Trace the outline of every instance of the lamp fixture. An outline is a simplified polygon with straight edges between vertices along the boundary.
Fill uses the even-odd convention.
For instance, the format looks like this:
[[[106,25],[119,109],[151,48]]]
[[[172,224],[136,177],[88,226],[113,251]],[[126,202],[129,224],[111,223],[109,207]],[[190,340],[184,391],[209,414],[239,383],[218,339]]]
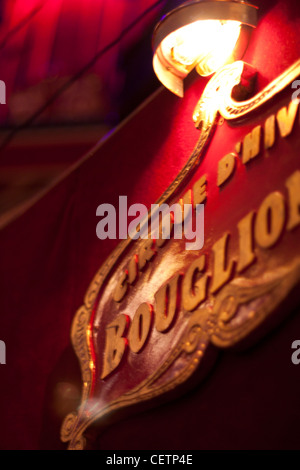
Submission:
[[[153,40],[154,55],[153,60],[153,68],[158,78],[166,88],[182,98],[183,94],[183,80],[194,67],[200,75],[207,76],[215,72],[222,66],[233,62],[243,56],[248,43],[251,30],[257,26],[257,7],[241,1],[211,0],[207,1],[199,0],[195,1],[188,1],[169,13],[159,22],[154,31]]]

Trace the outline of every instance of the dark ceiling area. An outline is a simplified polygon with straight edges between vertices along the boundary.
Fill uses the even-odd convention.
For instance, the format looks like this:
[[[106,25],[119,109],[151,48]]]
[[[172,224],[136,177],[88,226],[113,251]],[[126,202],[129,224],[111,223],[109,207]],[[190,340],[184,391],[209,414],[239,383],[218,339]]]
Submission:
[[[6,84],[7,106],[0,107],[0,117],[2,126],[20,126],[34,116],[29,125],[39,125],[102,122],[115,124],[124,113],[132,108],[137,100],[136,96],[142,96],[155,85],[151,64],[151,36],[154,26],[166,7],[167,1],[139,0],[43,0],[8,0],[3,2],[0,32],[0,56],[1,78]],[[132,100],[132,105],[127,104]]]
[[[182,2],[162,0],[5,0],[0,3],[1,7],[0,40],[0,78],[5,89],[5,102],[0,101],[0,218],[31,200],[51,184],[110,130],[117,125],[160,85],[152,69],[152,53],[151,38],[155,25],[162,15]]]

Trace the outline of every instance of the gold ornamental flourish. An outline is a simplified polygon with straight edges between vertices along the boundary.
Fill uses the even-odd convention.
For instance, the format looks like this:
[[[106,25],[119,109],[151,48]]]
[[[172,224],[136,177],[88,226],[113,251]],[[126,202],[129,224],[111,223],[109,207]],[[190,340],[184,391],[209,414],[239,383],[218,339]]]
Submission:
[[[124,394],[81,423],[74,437],[73,432],[77,416],[73,413],[68,415],[64,423],[64,433],[61,438],[65,442],[71,439],[70,449],[83,449],[85,441],[83,435],[87,428],[112,412],[142,402],[147,401],[174,389],[188,380],[198,367],[204,356],[205,351],[210,343],[218,347],[225,348],[231,347],[244,338],[266,319],[271,312],[275,309],[300,281],[300,257],[289,265],[263,275],[259,278],[255,279],[238,278],[234,280],[222,291],[216,297],[213,302],[213,307],[201,308],[195,311],[190,319],[186,329],[176,346],[158,370],[132,390]],[[189,364],[173,378],[164,380],[164,375],[178,358],[189,354]],[[259,303],[255,311],[255,316],[251,315],[251,312],[241,321],[234,325],[234,317],[238,315],[238,310],[247,304],[253,302],[265,295],[264,301]],[[234,299],[234,308],[229,312],[225,306],[224,299]]]
[[[300,259],[291,266],[284,268],[275,273],[275,279],[270,275],[263,279],[257,280],[257,287],[247,286],[247,280],[235,279],[215,297],[212,315],[210,306],[205,315],[205,307],[194,312],[190,319],[186,330],[166,361],[156,372],[134,389],[108,405],[93,417],[87,410],[85,406],[92,389],[94,380],[94,370],[92,340],[90,325],[94,304],[101,291],[105,281],[116,265],[121,256],[134,240],[129,238],[120,243],[101,267],[93,279],[84,298],[84,304],[77,310],[72,324],[71,339],[76,354],[80,362],[83,384],[81,404],[77,413],[71,413],[65,418],[61,430],[61,438],[63,442],[70,442],[69,449],[83,449],[85,445],[84,431],[94,422],[114,410],[128,406],[140,401],[145,401],[170,390],[187,380],[199,365],[205,350],[210,342],[219,347],[228,347],[232,342],[227,334],[230,328],[236,328],[229,322],[242,303],[251,301],[260,295],[273,291],[278,282],[284,281],[284,288],[280,290],[282,294],[272,302],[273,309],[300,279]],[[231,95],[234,87],[239,84],[244,73],[250,73],[244,63],[240,61],[225,67],[212,78],[206,87],[196,108],[194,117],[197,127],[201,128],[201,135],[186,165],[156,203],[160,205],[166,202],[180,190],[188,178],[200,164],[212,134],[219,113],[226,119],[236,119],[258,108],[281,91],[300,75],[300,59],[257,95],[247,101],[239,102],[234,101]],[[172,365],[177,358],[186,353],[191,359],[189,366],[171,381],[164,383],[163,378],[164,374]],[[269,313],[269,309],[265,307],[255,316],[254,322],[249,317],[236,336],[237,340],[246,335],[256,326],[264,320]],[[227,311],[222,308],[229,305],[233,296],[237,299]],[[157,386],[155,385],[158,380],[163,381]]]
[[[251,90],[255,76],[255,69],[242,61],[238,61],[224,67],[214,74],[207,86],[202,97],[197,104],[194,111],[193,117],[196,127],[200,128],[206,125],[207,119],[207,113],[214,114],[216,108],[222,117],[227,120],[232,120],[240,118],[257,109],[291,84],[300,74],[300,60],[298,60],[281,75],[268,85],[260,92],[246,101],[236,101],[232,96],[232,91],[234,87],[239,85],[243,76],[248,83],[249,91]]]

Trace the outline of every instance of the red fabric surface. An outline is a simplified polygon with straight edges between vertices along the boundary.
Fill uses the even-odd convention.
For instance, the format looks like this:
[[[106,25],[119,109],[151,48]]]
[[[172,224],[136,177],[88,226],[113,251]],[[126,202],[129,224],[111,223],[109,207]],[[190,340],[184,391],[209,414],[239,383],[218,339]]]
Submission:
[[[117,205],[119,195],[127,195],[129,204],[137,202],[149,205],[154,202],[182,168],[198,137],[198,132],[191,122],[192,111],[207,80],[200,79],[187,91],[184,99],[180,100],[165,90],[159,92],[102,144],[91,151],[71,173],[27,212],[0,232],[1,259],[0,270],[1,287],[0,304],[0,339],[7,343],[7,366],[0,366],[0,413],[1,419],[0,446],[4,449],[66,448],[59,440],[59,427],[65,415],[77,406],[76,390],[80,395],[80,371],[69,340],[72,319],[84,296],[90,281],[117,241],[99,241],[96,236],[96,207],[103,202]],[[104,449],[135,449],[245,448],[299,448],[297,429],[300,417],[298,372],[290,361],[291,345],[299,330],[299,317],[295,315],[252,350],[237,354],[230,353],[222,354],[215,368],[202,385],[180,400],[168,404],[161,408],[135,416],[113,426],[103,433],[99,446]],[[300,56],[298,2],[265,2],[266,9],[244,60],[257,65],[261,87],[275,77]],[[73,392],[63,391],[58,384],[71,383],[74,387]]]
[[[3,16],[0,23],[0,60],[1,78],[6,85],[7,106],[0,106],[0,121],[2,125],[14,126],[22,123],[37,110],[41,108],[63,83],[84,68],[98,52],[102,50],[117,38],[122,31],[155,3],[151,0],[135,0],[134,4],[129,0],[86,0],[82,1],[66,0],[11,0],[2,3]],[[159,16],[166,2],[162,2],[151,11],[126,35],[88,70],[73,86],[42,113],[36,120],[43,123],[64,122],[98,122],[110,120],[108,113],[120,113],[116,102],[124,85],[125,73],[120,64],[126,51],[150,29]]]

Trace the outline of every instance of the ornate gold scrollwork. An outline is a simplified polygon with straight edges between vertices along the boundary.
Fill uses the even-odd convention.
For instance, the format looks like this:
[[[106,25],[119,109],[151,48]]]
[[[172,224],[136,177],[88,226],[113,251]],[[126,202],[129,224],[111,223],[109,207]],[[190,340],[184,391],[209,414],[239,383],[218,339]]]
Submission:
[[[93,423],[115,410],[151,399],[173,389],[188,379],[198,366],[204,355],[206,349],[210,343],[218,347],[229,347],[242,339],[264,320],[300,279],[299,259],[293,266],[284,267],[271,274],[266,273],[260,280],[236,279],[218,293],[208,306],[204,306],[192,313],[185,331],[175,347],[159,369],[137,387],[106,406],[97,413],[89,413],[86,404],[91,391],[94,379],[94,371],[92,351],[92,337],[90,327],[91,315],[96,298],[101,293],[104,283],[117,264],[121,256],[133,241],[129,238],[120,243],[101,267],[94,278],[86,294],[83,305],[77,311],[73,322],[71,334],[72,343],[81,365],[83,387],[81,405],[77,413],[71,413],[65,418],[61,430],[61,438],[63,442],[69,442],[69,449],[83,449],[85,445],[84,431]],[[256,96],[247,101],[237,102],[232,97],[232,90],[239,84],[244,72],[250,77],[248,91],[255,73],[242,62],[237,62],[225,67],[210,80],[195,110],[195,120],[197,127],[201,129],[200,137],[186,165],[156,203],[161,205],[175,195],[198,165],[203,157],[214,127],[218,113],[226,119],[236,119],[259,107],[282,90],[300,75],[300,59],[291,67]],[[177,360],[185,355],[189,356],[188,366],[168,377],[168,372]],[[271,303],[254,303],[262,296],[269,296]],[[245,314],[243,307],[254,302],[253,308]]]
[[[273,81],[255,96],[245,101],[236,101],[232,96],[233,88],[238,86],[241,82],[244,76],[246,79],[246,89],[249,93],[253,88],[253,84],[255,76],[255,69],[242,61],[238,61],[222,68],[214,75],[207,85],[201,98],[196,106],[193,117],[196,127],[199,128],[206,125],[207,121],[213,118],[218,111],[224,119],[229,120],[237,119],[257,109],[293,82],[300,74],[300,60],[298,60],[279,77]],[[240,89],[238,93],[240,97],[244,90]]]
[[[209,334],[212,342],[215,346],[223,348],[230,347],[244,339],[266,319],[287,296],[300,279],[300,259],[296,259],[291,265],[287,266],[281,267],[271,272],[264,273],[261,277],[256,279],[236,278],[220,292],[215,301],[212,315],[210,319],[212,322]]]
[[[256,279],[236,278],[218,294],[208,307],[200,308],[192,314],[185,330],[178,343],[158,370],[131,391],[123,395],[90,417],[86,416],[77,428],[79,417],[73,413],[67,416],[64,422],[60,438],[65,442],[70,441],[69,449],[79,449],[84,447],[84,439],[82,435],[87,428],[96,421],[116,410],[149,400],[166,393],[188,380],[205,356],[205,351],[210,343],[217,347],[226,348],[233,346],[243,339],[267,318],[300,280],[300,258],[288,266],[279,268]],[[169,371],[179,359],[187,355],[191,357],[178,372],[168,375]]]

